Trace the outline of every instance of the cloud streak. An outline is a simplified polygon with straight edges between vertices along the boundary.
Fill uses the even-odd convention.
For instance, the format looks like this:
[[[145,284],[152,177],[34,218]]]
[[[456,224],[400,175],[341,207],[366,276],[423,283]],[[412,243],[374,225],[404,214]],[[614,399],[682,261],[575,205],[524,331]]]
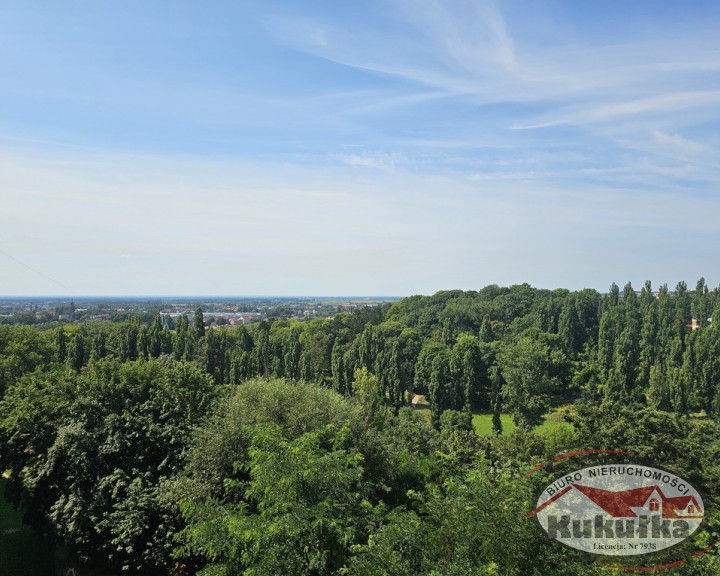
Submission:
[[[288,294],[396,294],[425,293],[448,287],[476,288],[492,282],[511,283],[530,280],[542,286],[602,287],[619,278],[668,279],[652,255],[658,252],[675,254],[699,234],[717,240],[716,217],[720,201],[586,184],[580,190],[570,183],[550,185],[536,174],[528,174],[520,187],[505,174],[479,180],[417,175],[383,169],[357,177],[362,165],[315,168],[214,160],[151,158],[106,155],[75,157],[64,152],[17,155],[4,150],[4,156],[16,169],[11,173],[0,170],[0,189],[18,191],[27,200],[11,207],[2,217],[4,247],[38,270],[83,294],[191,293]],[[27,279],[7,262],[1,263],[4,293],[19,292]],[[707,253],[680,263],[681,258],[667,260],[673,267],[709,277],[700,265]],[[630,240],[632,263],[621,257]],[[572,274],[568,269],[568,258],[575,259]]]
[[[516,41],[512,35],[512,26],[494,2],[461,2],[451,5],[433,0],[415,1],[394,2],[396,26],[370,32],[366,29],[353,30],[331,21],[284,18],[281,29],[320,30],[326,40],[322,43],[303,41],[304,34],[297,34],[289,40],[295,48],[354,69],[401,78],[417,85],[436,89],[435,98],[442,99],[452,95],[471,98],[476,105],[501,102],[536,103],[548,107],[545,120],[511,123],[512,128],[533,128],[606,122],[674,111],[710,107],[718,103],[717,80],[707,74],[720,69],[720,41],[704,38],[693,38],[681,32],[664,34],[656,39],[643,39],[636,42],[593,46],[568,44],[560,37],[554,45],[534,45],[532,38]],[[404,97],[392,96],[383,104],[402,106],[415,90],[408,86]],[[520,21],[523,17],[515,11],[511,21]],[[680,84],[696,89],[678,90]],[[703,54],[704,60],[698,62],[698,54]]]
[[[565,114],[561,113],[555,119],[532,125],[520,126],[513,126],[512,129],[533,129],[544,128],[568,124],[590,124],[616,121],[623,118],[662,114],[662,115],[687,109],[712,108],[712,117],[720,116],[720,112],[716,112],[716,107],[720,102],[720,91],[696,91],[694,92],[676,92],[630,101],[604,104]]]

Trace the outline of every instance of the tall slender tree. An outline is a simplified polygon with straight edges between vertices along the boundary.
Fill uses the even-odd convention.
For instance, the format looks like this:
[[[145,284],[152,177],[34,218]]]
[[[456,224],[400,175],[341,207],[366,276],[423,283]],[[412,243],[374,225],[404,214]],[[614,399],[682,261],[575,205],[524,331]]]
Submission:
[[[205,325],[203,313],[202,308],[198,307],[195,312],[193,320],[193,328],[196,340],[199,342],[205,335]]]

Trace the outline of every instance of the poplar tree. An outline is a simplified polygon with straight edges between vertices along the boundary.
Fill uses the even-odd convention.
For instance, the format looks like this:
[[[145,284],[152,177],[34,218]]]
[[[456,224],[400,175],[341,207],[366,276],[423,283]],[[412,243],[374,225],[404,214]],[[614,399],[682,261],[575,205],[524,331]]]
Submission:
[[[198,342],[205,336],[205,326],[202,308],[198,307],[195,312],[193,320],[193,329],[195,337]]]
[[[189,323],[186,315],[182,314],[177,320],[173,342],[173,355],[176,360],[189,359],[188,351],[187,348],[189,340]]]
[[[502,387],[502,379],[500,369],[496,366],[492,366],[490,370],[490,379],[492,383],[491,399],[492,409],[492,427],[494,435],[501,435],[503,430],[502,419],[501,421],[502,399],[501,389]]]

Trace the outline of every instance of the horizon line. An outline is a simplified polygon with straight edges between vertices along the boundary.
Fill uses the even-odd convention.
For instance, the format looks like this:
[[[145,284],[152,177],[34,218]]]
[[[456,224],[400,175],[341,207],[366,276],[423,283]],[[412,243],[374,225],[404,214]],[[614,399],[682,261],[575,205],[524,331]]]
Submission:
[[[278,299],[287,299],[291,298],[302,299],[346,299],[350,298],[359,299],[401,299],[408,296],[390,295],[276,295],[271,294],[265,295],[235,295],[231,294],[219,295],[193,295],[171,294],[152,295],[148,294],[117,295],[22,295],[14,294],[16,295],[0,295],[0,300],[11,299],[50,299],[54,300],[67,299],[121,299],[125,298],[138,299],[142,298],[151,299],[176,299],[180,298],[189,299],[217,298],[228,299],[234,298],[253,299],[265,299],[269,298]]]

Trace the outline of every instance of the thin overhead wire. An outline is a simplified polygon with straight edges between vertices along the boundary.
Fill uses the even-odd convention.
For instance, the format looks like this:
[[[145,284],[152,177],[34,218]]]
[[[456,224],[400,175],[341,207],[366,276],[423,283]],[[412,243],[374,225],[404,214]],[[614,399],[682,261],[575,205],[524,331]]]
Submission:
[[[35,273],[52,282],[56,284],[66,290],[67,290],[71,295],[74,291],[60,282],[45,274],[41,272],[17,258],[0,249],[0,254],[1,254],[21,265]]]

